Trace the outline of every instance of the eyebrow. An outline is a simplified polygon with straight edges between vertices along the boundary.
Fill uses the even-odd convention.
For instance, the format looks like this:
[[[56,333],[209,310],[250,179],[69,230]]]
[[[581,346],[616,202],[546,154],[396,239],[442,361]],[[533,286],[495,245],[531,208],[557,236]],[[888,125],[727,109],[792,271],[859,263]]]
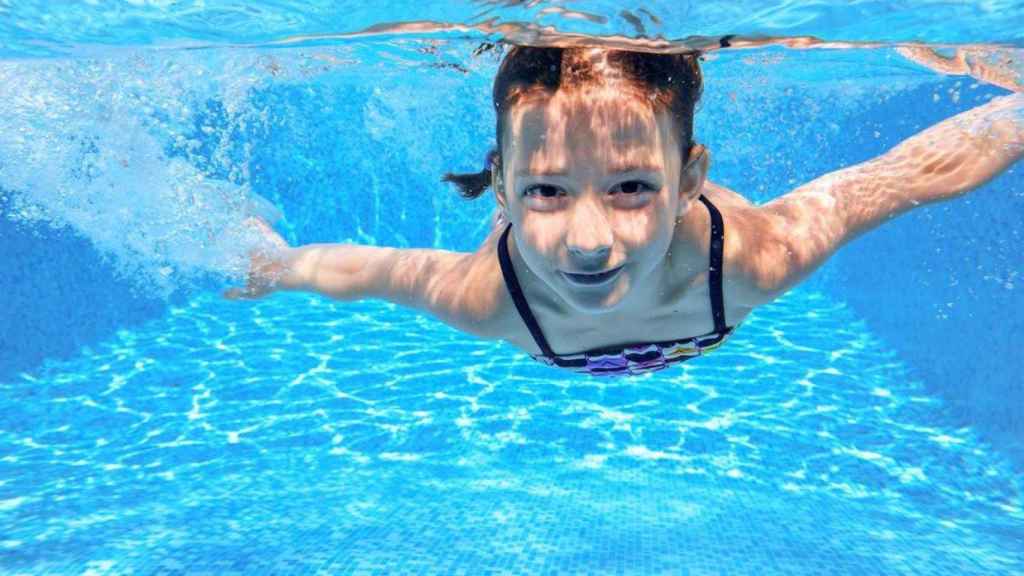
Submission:
[[[614,173],[619,174],[633,172],[660,172],[663,167],[651,164],[625,164],[611,167],[610,173]],[[568,172],[564,170],[545,170],[536,172],[528,170],[516,171],[516,177],[532,176],[537,177],[552,177],[550,176],[564,177],[568,177]]]

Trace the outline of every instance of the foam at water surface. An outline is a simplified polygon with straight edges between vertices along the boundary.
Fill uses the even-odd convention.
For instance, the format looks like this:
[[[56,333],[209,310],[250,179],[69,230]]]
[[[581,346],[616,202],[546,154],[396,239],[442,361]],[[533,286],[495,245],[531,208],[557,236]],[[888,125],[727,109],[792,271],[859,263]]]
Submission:
[[[139,1],[97,0],[51,9],[34,2],[8,2],[0,5],[0,56],[43,56],[108,47],[135,46],[211,46],[321,42],[350,36],[389,35],[394,24],[416,23],[404,33],[416,35],[425,31],[472,38],[502,36],[533,40],[551,30],[577,35],[661,38],[676,39],[741,34],[783,36],[818,36],[833,40],[880,42],[917,41],[935,43],[997,43],[1021,45],[1023,38],[1018,16],[1023,6],[1019,0],[988,0],[976,2],[950,2],[946,0],[921,0],[911,3],[896,3],[886,0],[818,0],[811,2],[751,0],[705,1],[649,0],[627,3],[616,0],[449,0],[441,1],[397,0],[379,1],[349,0],[283,1],[203,0]]]

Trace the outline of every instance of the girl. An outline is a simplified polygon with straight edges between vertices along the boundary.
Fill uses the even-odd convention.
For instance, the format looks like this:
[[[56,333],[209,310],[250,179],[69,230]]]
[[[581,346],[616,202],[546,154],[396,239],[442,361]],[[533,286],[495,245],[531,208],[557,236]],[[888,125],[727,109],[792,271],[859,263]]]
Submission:
[[[755,307],[772,301],[805,278],[846,242],[913,207],[956,197],[978,187],[1017,161],[1024,150],[1024,99],[1020,93],[996,99],[917,134],[876,159],[826,175],[761,206],[706,180],[710,153],[693,139],[693,114],[703,83],[695,54],[651,54],[592,48],[512,48],[505,56],[493,85],[497,147],[488,156],[488,166],[479,174],[445,176],[472,199],[492,187],[498,206],[492,232],[475,253],[328,244],[289,248],[265,221],[253,221],[280,250],[271,255],[254,255],[247,287],[226,292],[228,298],[258,298],[277,290],[309,290],[343,300],[381,298],[427,311],[450,325],[485,339],[504,339],[542,362],[590,374],[634,374],[657,369],[704,354],[720,346]]]

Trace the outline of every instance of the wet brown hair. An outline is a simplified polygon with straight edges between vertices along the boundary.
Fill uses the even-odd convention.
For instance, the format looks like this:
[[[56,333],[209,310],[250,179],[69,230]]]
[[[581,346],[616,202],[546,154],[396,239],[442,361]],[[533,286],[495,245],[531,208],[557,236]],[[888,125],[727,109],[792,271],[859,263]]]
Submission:
[[[600,82],[602,78],[583,56],[587,48],[543,48],[515,46],[505,55],[494,81],[492,98],[496,113],[496,133],[497,147],[488,152],[482,172],[467,174],[444,174],[442,181],[455,183],[464,198],[477,198],[491,185],[492,167],[500,167],[508,111],[527,94],[553,94],[562,88],[580,89]],[[693,140],[693,115],[702,90],[702,77],[697,54],[663,54],[609,50],[607,56],[608,69],[649,99],[656,108],[669,111],[678,128],[682,160],[686,163]]]

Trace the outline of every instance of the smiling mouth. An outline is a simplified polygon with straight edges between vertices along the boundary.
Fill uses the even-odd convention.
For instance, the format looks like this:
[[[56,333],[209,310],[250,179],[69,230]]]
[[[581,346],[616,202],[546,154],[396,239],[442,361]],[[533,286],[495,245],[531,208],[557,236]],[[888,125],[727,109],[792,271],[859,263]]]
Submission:
[[[623,265],[611,270],[593,274],[586,274],[562,272],[560,273],[572,284],[583,286],[598,286],[607,283],[621,272]]]

